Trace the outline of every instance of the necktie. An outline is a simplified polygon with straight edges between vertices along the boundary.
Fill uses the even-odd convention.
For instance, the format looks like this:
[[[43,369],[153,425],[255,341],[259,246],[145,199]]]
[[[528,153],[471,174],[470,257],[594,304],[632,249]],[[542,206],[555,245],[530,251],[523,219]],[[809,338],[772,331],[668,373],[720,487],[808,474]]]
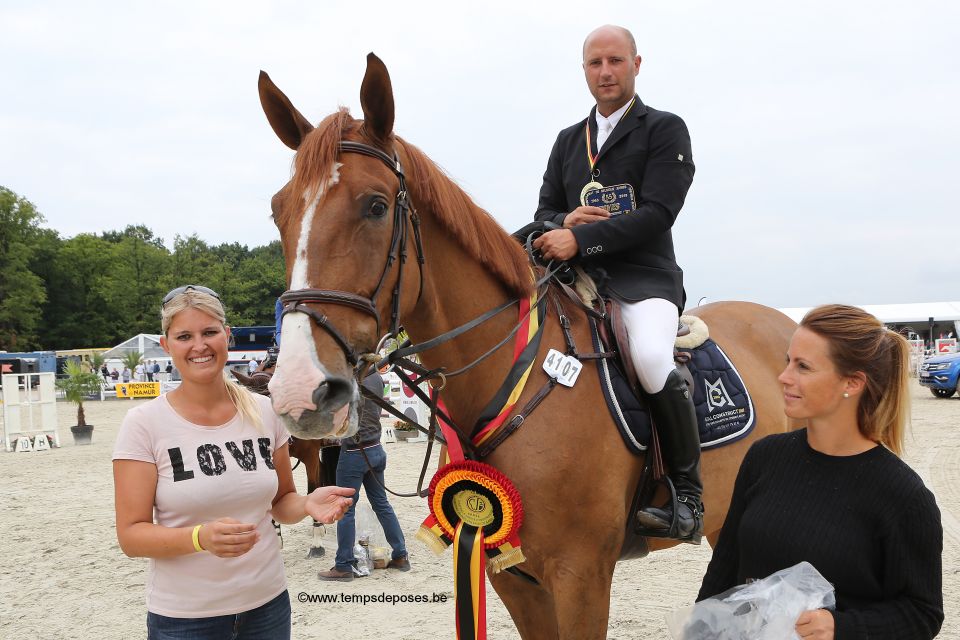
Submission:
[[[604,119],[599,126],[597,137],[597,147],[598,153],[602,148],[602,147],[612,130],[611,124],[608,120]]]

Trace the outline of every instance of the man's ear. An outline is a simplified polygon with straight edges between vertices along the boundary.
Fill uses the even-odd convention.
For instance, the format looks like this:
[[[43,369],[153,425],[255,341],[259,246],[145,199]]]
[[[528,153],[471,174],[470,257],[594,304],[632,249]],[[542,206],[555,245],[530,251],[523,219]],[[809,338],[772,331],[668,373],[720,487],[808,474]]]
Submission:
[[[162,349],[163,349],[165,353],[170,354],[170,351],[168,347],[167,340],[166,336],[161,336],[159,340],[160,345]]]

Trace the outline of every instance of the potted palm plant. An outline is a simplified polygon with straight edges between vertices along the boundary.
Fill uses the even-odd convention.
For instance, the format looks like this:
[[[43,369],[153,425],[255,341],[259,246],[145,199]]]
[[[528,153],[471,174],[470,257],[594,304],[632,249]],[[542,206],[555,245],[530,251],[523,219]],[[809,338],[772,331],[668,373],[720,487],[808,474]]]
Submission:
[[[75,444],[91,444],[93,425],[86,423],[83,405],[83,401],[89,396],[99,393],[102,382],[98,374],[86,371],[77,361],[66,361],[65,369],[66,377],[57,381],[57,387],[64,391],[67,400],[76,404],[78,409],[77,424],[70,427],[73,435]]]
[[[123,354],[122,361],[124,366],[128,368],[133,376],[137,366],[143,362],[143,354],[138,351],[131,351]],[[134,378],[133,381],[141,381]]]

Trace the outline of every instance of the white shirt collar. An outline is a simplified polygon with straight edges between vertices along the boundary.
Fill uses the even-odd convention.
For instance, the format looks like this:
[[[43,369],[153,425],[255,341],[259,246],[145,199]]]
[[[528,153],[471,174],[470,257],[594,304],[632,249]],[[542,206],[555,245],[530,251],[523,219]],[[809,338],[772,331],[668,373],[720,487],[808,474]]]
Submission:
[[[602,116],[597,108],[595,113],[595,117],[598,130],[604,128],[604,123],[608,123],[611,131],[615,128],[625,113],[632,103],[633,99],[630,100],[619,109],[607,117]]]

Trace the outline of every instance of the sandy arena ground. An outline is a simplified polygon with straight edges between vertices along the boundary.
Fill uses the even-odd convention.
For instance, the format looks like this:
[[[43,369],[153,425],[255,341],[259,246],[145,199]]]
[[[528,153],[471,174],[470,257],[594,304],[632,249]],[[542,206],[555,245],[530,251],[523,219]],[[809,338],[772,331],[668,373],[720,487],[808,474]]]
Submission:
[[[98,638],[109,640],[145,637],[144,583],[147,560],[126,558],[119,549],[114,530],[111,453],[118,427],[127,409],[143,400],[113,400],[86,403],[87,421],[96,425],[92,446],[74,446],[68,425],[75,423],[75,409],[64,401],[58,404],[62,448],[44,453],[0,453],[0,476],[3,490],[0,505],[0,534],[6,559],[0,572],[0,638],[21,640]],[[315,578],[316,570],[330,567],[337,542],[330,526],[323,541],[328,555],[315,561],[306,559],[311,529],[309,522],[284,527],[284,554],[292,603],[294,638],[454,638],[451,552],[438,557],[412,538],[427,510],[420,499],[392,499],[408,541],[413,569],[410,573],[377,570],[369,577],[349,583],[324,583]],[[940,401],[918,386],[914,387],[914,427],[906,458],[935,493],[943,515],[944,535],[943,574],[946,619],[940,638],[960,638],[960,442],[953,431],[960,423],[960,397]],[[697,549],[686,545],[618,566],[614,581],[608,638],[668,638],[663,614],[692,602],[711,554],[707,544]],[[446,603],[368,604],[318,604],[297,602],[298,594],[445,594]],[[415,484],[425,444],[388,444],[388,486],[409,492]],[[495,639],[518,638],[506,611],[488,584],[488,634]],[[303,492],[305,475],[298,469],[294,474]]]

